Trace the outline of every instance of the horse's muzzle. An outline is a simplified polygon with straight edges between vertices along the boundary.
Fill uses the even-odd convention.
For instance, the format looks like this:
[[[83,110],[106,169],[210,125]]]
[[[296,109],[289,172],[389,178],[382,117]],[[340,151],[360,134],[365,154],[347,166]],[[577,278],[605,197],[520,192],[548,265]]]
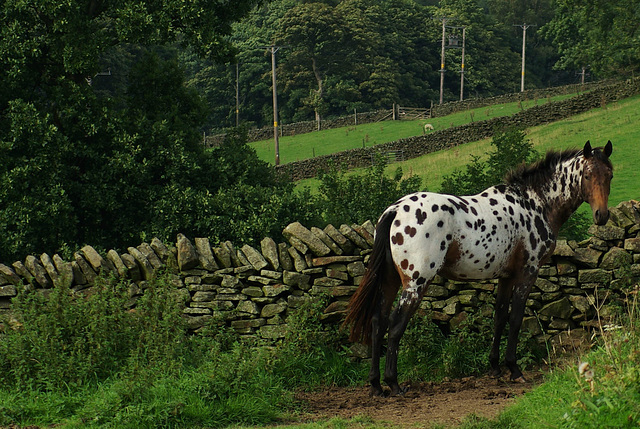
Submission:
[[[607,222],[609,218],[609,211],[608,209],[604,210],[600,210],[598,209],[593,212],[594,223],[597,225],[605,225]]]

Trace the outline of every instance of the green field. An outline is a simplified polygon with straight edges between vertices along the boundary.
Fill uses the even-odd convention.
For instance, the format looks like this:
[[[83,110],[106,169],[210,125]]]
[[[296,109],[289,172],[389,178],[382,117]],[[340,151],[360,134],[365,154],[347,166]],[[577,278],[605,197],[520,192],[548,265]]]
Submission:
[[[400,139],[419,135],[423,133],[424,124],[431,123],[435,130],[439,130],[468,123],[473,121],[477,121],[512,115],[524,109],[543,104],[549,101],[557,101],[572,97],[576,94],[569,94],[554,97],[549,99],[538,99],[484,107],[464,111],[441,117],[411,121],[384,121],[380,122],[320,131],[293,136],[284,136],[279,139],[281,163],[293,162],[313,157],[366,146],[367,147]],[[273,139],[249,143],[257,152],[259,158],[270,163],[274,163],[274,144]]]
[[[640,96],[635,96],[561,121],[528,129],[527,136],[533,143],[536,149],[542,153],[552,149],[559,150],[572,147],[582,147],[586,141],[590,140],[593,146],[603,146],[608,140],[612,141],[614,150],[611,158],[615,168],[609,205],[615,205],[621,201],[640,198],[640,187],[638,183],[638,166],[640,162],[640,126]],[[468,143],[449,149],[429,154],[403,162],[391,164],[386,168],[390,172],[401,166],[405,175],[417,174],[421,177],[425,188],[434,191],[439,191],[443,176],[451,174],[455,169],[461,168],[470,161],[472,155],[482,156],[492,149],[489,139]],[[298,186],[316,189],[318,185],[318,179],[308,179],[298,182]],[[466,112],[458,115],[470,114]]]

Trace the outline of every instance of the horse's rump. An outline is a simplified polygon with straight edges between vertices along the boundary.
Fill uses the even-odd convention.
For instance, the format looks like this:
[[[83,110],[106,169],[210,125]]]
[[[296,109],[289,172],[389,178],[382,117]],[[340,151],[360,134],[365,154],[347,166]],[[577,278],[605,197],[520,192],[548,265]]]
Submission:
[[[371,344],[372,326],[371,321],[375,314],[379,314],[383,310],[381,306],[385,296],[395,296],[399,287],[399,277],[393,263],[390,250],[390,237],[389,232],[396,215],[396,211],[387,211],[382,216],[377,224],[373,250],[367,268],[358,288],[349,301],[348,312],[343,325],[351,325],[350,341],[354,342],[361,341],[366,344]],[[393,277],[397,277],[397,281],[390,281]],[[393,298],[391,298],[388,306],[393,302]]]

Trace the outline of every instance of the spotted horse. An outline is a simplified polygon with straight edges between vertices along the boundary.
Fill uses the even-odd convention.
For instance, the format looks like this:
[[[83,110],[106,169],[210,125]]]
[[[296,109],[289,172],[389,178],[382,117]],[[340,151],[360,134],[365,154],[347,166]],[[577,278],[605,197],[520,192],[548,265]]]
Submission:
[[[613,151],[610,140],[603,148],[592,148],[588,141],[582,150],[550,151],[544,159],[529,165],[522,165],[507,175],[504,183],[489,188],[477,195],[463,197],[424,192],[407,195],[385,210],[378,221],[373,248],[365,274],[357,290],[350,300],[345,324],[351,326],[350,340],[370,344],[372,357],[369,378],[372,394],[381,396],[380,365],[384,336],[389,330],[384,379],[394,396],[405,392],[398,384],[397,365],[399,343],[408,323],[436,274],[458,282],[499,278],[495,309],[494,336],[489,357],[492,376],[500,376],[499,353],[500,340],[507,321],[509,325],[505,362],[513,381],[524,382],[524,377],[516,362],[516,347],[527,298],[536,279],[541,265],[553,252],[560,227],[584,201],[590,204],[594,222],[599,225],[605,224],[609,216],[608,205],[612,168],[609,158]],[[396,308],[391,312],[401,286],[402,290]]]

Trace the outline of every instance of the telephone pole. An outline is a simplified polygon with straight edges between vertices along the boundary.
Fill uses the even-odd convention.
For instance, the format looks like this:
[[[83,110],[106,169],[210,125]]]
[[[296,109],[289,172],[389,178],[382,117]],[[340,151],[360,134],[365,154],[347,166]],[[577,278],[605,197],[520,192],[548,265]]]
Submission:
[[[235,117],[235,124],[237,128],[239,125],[239,63],[236,62],[235,66],[236,78],[236,82],[235,86],[236,96]]]
[[[441,53],[441,58],[440,81],[440,87],[439,104],[443,104],[444,77],[445,69],[445,45],[446,27],[446,23],[448,18],[444,17],[440,18],[442,22],[442,30]]]
[[[525,23],[521,25],[514,24],[515,27],[521,27],[523,30],[523,34],[522,55],[521,78],[521,92],[524,92],[525,68],[525,54],[526,36],[526,32],[528,28],[532,26],[537,26],[534,24],[530,24],[528,25]]]
[[[272,87],[273,109],[274,138],[275,146],[275,164],[276,166],[280,165],[279,146],[278,119],[277,87],[276,84],[276,52],[283,47],[281,46],[270,45],[272,46],[264,46],[260,48],[270,49],[271,53],[272,73]]]
[[[275,54],[280,48],[272,45],[271,48],[272,70],[272,77],[273,99],[274,132],[275,152],[275,164],[277,167],[280,163],[279,148],[278,123],[278,109],[277,98],[276,75],[276,58]]]
[[[465,55],[466,30],[467,29],[463,25],[462,30],[462,42],[461,65],[461,69],[460,74],[461,72],[460,91],[460,101],[463,101],[464,87],[464,81],[465,65],[464,61]]]

